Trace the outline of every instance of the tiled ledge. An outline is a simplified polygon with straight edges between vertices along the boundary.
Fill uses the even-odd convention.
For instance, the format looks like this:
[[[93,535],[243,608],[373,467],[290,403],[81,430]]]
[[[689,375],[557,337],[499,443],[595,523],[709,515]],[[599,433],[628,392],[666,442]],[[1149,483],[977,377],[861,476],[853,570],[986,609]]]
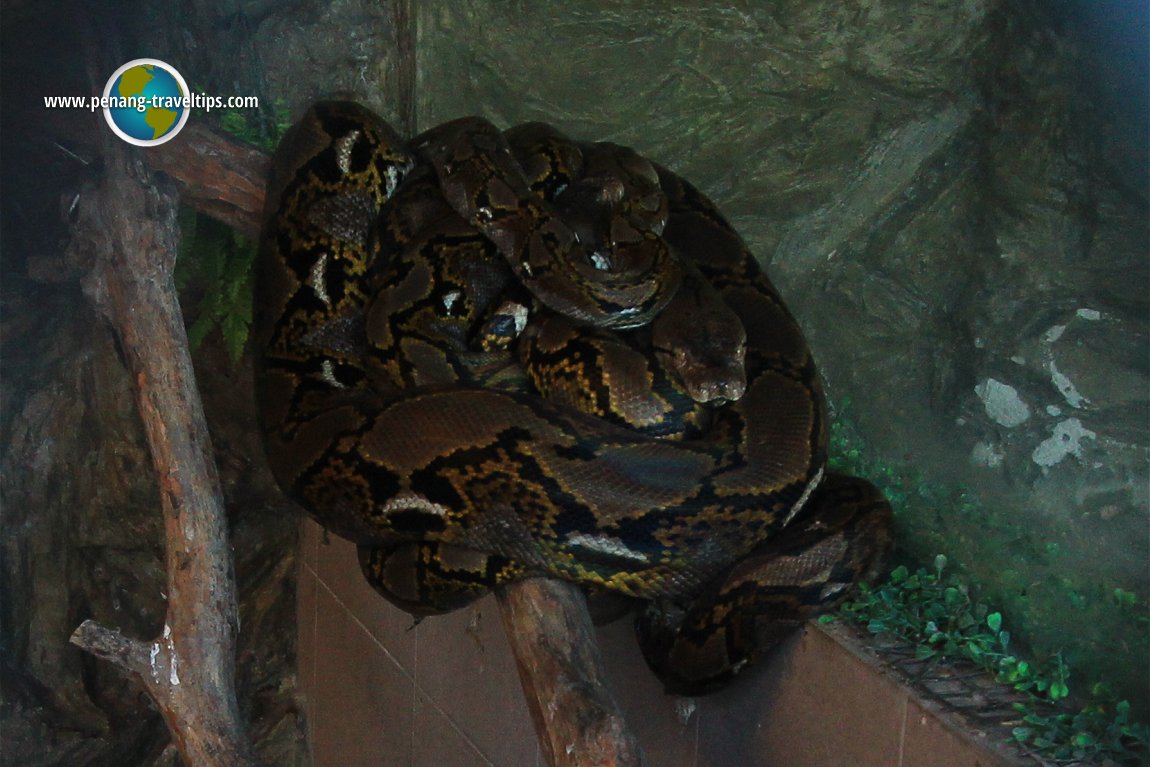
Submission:
[[[307,703],[314,767],[534,767],[543,765],[494,599],[485,599],[468,609],[413,625],[412,619],[377,596],[359,575],[354,546],[333,537],[326,541],[318,526],[305,521],[299,596],[299,674]],[[727,690],[697,700],[666,696],[643,662],[627,620],[600,629],[599,640],[619,702],[652,767],[1001,767],[1020,764],[1007,751],[941,703],[924,700],[845,627],[809,625],[778,648],[765,663]]]

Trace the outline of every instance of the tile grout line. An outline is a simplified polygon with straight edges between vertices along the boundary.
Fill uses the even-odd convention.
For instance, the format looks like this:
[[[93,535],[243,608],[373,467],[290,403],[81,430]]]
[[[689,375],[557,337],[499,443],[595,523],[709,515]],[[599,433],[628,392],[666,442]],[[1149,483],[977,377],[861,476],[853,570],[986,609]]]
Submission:
[[[443,710],[431,696],[419,688],[419,692],[431,707],[444,718],[451,727],[484,763],[485,767],[496,767],[495,763],[489,759],[483,751],[472,740],[468,735],[454,720],[447,712]]]
[[[903,712],[899,735],[898,752],[898,767],[903,767],[904,763],[905,741],[907,729],[907,721],[910,712],[909,705],[909,696],[903,694],[902,699]]]
[[[413,669],[412,692],[410,704],[411,718],[411,733],[410,758],[413,765],[416,754],[417,733],[416,720],[418,700],[420,687],[418,679],[419,675],[420,641],[420,633],[417,622],[413,629],[412,646],[412,659]]]
[[[310,669],[306,671],[308,678],[306,684],[309,698],[314,696],[318,669],[318,654],[315,649],[318,636],[318,619],[319,615],[318,592],[319,576],[313,564],[318,560],[318,539],[303,532],[306,519],[297,524],[297,533],[305,541],[310,538],[311,545],[307,547],[300,546],[301,555],[300,560],[302,568],[301,578],[310,575],[315,585],[310,624],[310,635],[309,644],[311,648]],[[305,709],[308,735],[307,747],[309,758],[314,764],[315,758],[314,749],[315,741],[315,710],[309,707]]]
[[[409,766],[414,759],[415,736],[414,717],[414,708],[416,683],[413,674],[398,661],[387,648],[346,604],[326,582],[316,573],[316,580],[333,600],[359,629],[365,633],[369,639],[399,671],[404,678],[411,683],[413,691],[411,705],[409,711],[413,718],[412,730],[409,745]],[[318,625],[318,608],[316,619]],[[318,658],[318,653],[313,654]]]
[[[413,756],[414,754],[414,739],[416,734],[414,724],[414,708],[420,694],[430,706],[445,719],[450,726],[488,767],[495,767],[495,765],[469,736],[442,707],[441,708],[433,696],[421,687],[418,681],[418,660],[419,632],[417,628],[415,638],[416,678],[413,682]]]
[[[307,683],[309,696],[315,696],[315,689],[317,677],[318,657],[316,650],[316,645],[318,638],[318,626],[319,608],[318,599],[313,599],[310,631],[311,635],[309,643],[311,648],[309,678]],[[308,710],[307,720],[308,726],[308,749],[311,762],[315,762],[314,745],[316,741],[315,734],[315,721],[314,710]],[[306,559],[303,563],[304,569],[310,573],[316,584],[315,593],[318,597],[319,576]]]
[[[369,638],[398,669],[405,678],[415,684],[415,680],[413,676],[392,654],[388,649],[370,630],[348,606],[340,598],[323,579],[317,577],[318,582],[336,603]]]
[[[416,734],[414,726],[415,705],[418,701],[420,693],[439,714],[445,718],[449,724],[485,763],[490,767],[495,767],[494,763],[485,755],[465,732],[457,724],[418,683],[415,674],[418,670],[418,631],[414,643],[415,668],[412,673],[402,665],[387,648],[340,598],[323,579],[317,576],[317,581],[339,606],[399,670],[402,675],[412,683],[413,690],[412,705],[413,724],[412,733],[412,754],[414,758],[414,747]],[[316,614],[316,622],[318,625],[318,608]]]
[[[700,724],[703,713],[703,705],[698,703],[698,709],[695,716],[694,725],[694,741],[692,767],[698,767],[699,763],[699,749],[701,725]]]

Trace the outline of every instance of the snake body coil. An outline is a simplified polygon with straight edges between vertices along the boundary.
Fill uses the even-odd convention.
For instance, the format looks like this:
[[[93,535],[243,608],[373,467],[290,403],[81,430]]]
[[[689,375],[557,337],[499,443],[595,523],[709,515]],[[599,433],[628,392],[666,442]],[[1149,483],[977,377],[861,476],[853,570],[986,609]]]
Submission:
[[[366,576],[386,597],[415,614],[451,610],[509,579],[544,574],[647,601],[638,632],[648,661],[671,690],[699,693],[722,683],[794,624],[836,603],[856,581],[871,576],[888,546],[889,505],[870,484],[826,472],[826,407],[814,363],[799,328],[741,240],[709,201],[682,179],[620,146],[574,143],[547,126],[533,123],[503,133],[476,117],[447,123],[404,143],[381,119],[353,103],[316,104],[284,140],[275,157],[257,288],[257,335],[261,346],[260,405],[269,461],[281,486],[326,527],[358,543]]]

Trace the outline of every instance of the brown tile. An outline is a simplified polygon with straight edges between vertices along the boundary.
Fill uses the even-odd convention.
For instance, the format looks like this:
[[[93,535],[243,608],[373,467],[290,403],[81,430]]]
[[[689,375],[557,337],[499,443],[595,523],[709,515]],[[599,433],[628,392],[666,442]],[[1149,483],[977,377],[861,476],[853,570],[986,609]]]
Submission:
[[[414,676],[415,650],[415,621],[409,614],[393,606],[369,585],[360,570],[356,546],[348,541],[333,535],[327,535],[318,542],[316,571],[320,579],[359,620],[379,643],[383,645],[399,664]]]
[[[414,690],[413,682],[383,651],[357,620],[320,584],[317,594],[317,651],[315,657],[315,685],[307,702],[312,724],[314,767],[410,767],[412,746]]]
[[[479,753],[496,765],[511,767],[531,767],[537,760],[538,745],[513,656],[505,636],[498,605],[494,597],[488,596],[470,606],[446,615],[427,618],[417,628],[416,685],[473,745]]]
[[[417,699],[414,714],[415,734],[411,767],[517,767],[521,764],[528,767],[534,762],[495,762],[483,755],[451,721],[446,714],[435,706],[427,696],[420,694]],[[513,732],[508,728],[504,734]]]
[[[765,749],[762,743],[765,724],[770,721],[775,728],[779,728],[777,713],[772,721],[771,709],[783,704],[778,698],[784,687],[783,681],[793,665],[791,658],[799,646],[799,637],[793,637],[757,666],[749,669],[730,686],[713,694],[696,698],[699,738],[697,767],[724,767],[729,764],[745,767],[772,767],[791,764],[785,759],[777,759],[772,755],[778,749]]]
[[[314,691],[315,669],[317,607],[317,579],[313,570],[300,563],[297,586],[297,655],[296,659],[297,673],[302,693],[306,698]]]
[[[693,767],[697,764],[698,714],[694,701],[665,694],[659,681],[648,668],[639,648],[631,619],[624,618],[600,628],[596,632],[611,688],[630,730],[636,737],[651,767]]]
[[[407,616],[392,608],[361,580],[353,545],[333,538],[328,544],[306,536],[299,590],[300,642],[300,679],[308,699],[316,767],[375,765],[540,767],[543,763],[495,601],[491,597],[457,613],[427,620],[412,632]],[[644,663],[628,619],[597,631],[613,690],[652,767],[847,767],[1001,767],[1012,763],[947,717],[936,716],[931,704],[920,705],[867,653],[832,628],[811,626],[789,639],[759,666],[725,691],[696,699],[668,697]],[[307,561],[307,546],[314,546],[314,560]]]
[[[322,527],[309,517],[301,513],[299,528],[299,541],[301,562],[314,571],[317,567],[318,549],[325,532]]]
[[[988,767],[1010,764],[971,740],[978,736],[961,734],[916,701],[910,700],[907,710],[901,767]]]
[[[740,764],[749,767],[784,765],[791,767],[834,767],[841,766],[897,767],[907,696],[896,684],[876,674],[858,658],[843,650],[836,641],[817,629],[808,627],[782,644],[756,668],[730,688],[701,701],[699,767]]]

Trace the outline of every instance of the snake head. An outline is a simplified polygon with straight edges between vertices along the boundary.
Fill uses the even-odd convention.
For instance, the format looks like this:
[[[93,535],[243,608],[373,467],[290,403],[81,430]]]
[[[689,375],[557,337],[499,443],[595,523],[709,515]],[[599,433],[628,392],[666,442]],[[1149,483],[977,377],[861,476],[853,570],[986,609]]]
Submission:
[[[652,324],[652,345],[660,362],[679,382],[691,398],[700,403],[722,404],[740,399],[746,390],[746,374],[745,367],[747,336],[741,320],[697,271],[688,268],[676,297]]]
[[[659,348],[657,354],[662,365],[673,374],[692,399],[700,403],[722,404],[740,399],[746,390],[745,357],[746,351],[745,342],[732,344],[723,339],[718,342],[704,337],[672,349]]]

